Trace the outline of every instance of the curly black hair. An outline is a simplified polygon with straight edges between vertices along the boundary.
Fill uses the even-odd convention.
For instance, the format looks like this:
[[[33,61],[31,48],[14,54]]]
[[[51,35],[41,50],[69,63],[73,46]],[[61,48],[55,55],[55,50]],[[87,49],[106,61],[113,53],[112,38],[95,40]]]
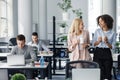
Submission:
[[[99,19],[101,18],[106,24],[109,29],[112,29],[113,28],[113,24],[114,20],[113,19],[110,15],[106,14],[102,15],[101,15],[97,17],[97,23],[99,26]]]

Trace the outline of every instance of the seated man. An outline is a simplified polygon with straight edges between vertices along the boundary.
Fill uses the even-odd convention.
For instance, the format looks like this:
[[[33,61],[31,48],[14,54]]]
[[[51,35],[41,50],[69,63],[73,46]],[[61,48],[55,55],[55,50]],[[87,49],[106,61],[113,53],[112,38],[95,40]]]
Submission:
[[[18,35],[16,39],[17,41],[17,45],[14,47],[13,48],[11,52],[13,54],[24,54],[25,55],[25,59],[29,59],[30,61],[30,59],[35,61],[36,59],[37,61],[37,58],[34,51],[33,52],[33,48],[31,46],[25,45],[25,36],[21,34],[19,35]]]
[[[38,35],[37,32],[33,32],[32,35],[32,41],[31,41],[27,44],[35,47],[37,47],[38,51],[42,51],[43,49],[48,52],[50,52],[50,51],[44,43],[45,42],[43,42],[38,39]]]
[[[37,56],[35,54],[35,52],[34,52],[32,47],[25,44],[25,36],[21,34],[16,37],[17,45],[13,47],[11,53],[14,55],[20,54],[24,54],[25,58],[26,61],[30,61],[30,62],[34,60],[35,62],[37,60]],[[32,71],[28,70],[27,69],[25,73],[27,77],[28,78],[32,78]],[[21,72],[22,72],[22,70],[18,71]],[[18,72],[17,70],[16,72]],[[24,73],[24,72],[23,71],[23,73]]]
[[[39,40],[37,32],[33,32],[32,35],[32,41],[31,41],[27,44],[33,47],[35,52],[36,52],[36,54],[40,51],[44,51],[42,50],[49,52],[47,53],[52,53],[52,51],[50,51],[44,43],[45,42],[43,42]],[[47,61],[48,63],[48,61],[45,57],[45,61]],[[37,72],[39,72],[38,70]],[[37,50],[36,51],[36,49],[37,49]],[[38,75],[38,74],[37,73],[37,75]],[[36,76],[36,75],[35,74],[35,76]]]

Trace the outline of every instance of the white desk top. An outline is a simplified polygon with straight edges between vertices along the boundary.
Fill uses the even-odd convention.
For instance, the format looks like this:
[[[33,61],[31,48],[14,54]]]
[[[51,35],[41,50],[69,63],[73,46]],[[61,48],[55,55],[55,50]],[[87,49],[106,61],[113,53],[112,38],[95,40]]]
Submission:
[[[6,56],[12,54],[10,53],[0,53],[0,57],[8,57]]]
[[[61,45],[55,45],[55,48],[67,48],[69,46]],[[53,45],[48,45],[50,46],[46,46],[49,48],[53,48]]]
[[[39,57],[40,56],[45,56],[48,57],[46,56],[51,57],[53,56],[53,53],[49,53],[51,54],[40,54],[36,55]],[[113,55],[112,53],[113,61],[117,61],[117,58],[119,54],[115,53],[117,54],[114,53]],[[0,57],[8,57],[6,56],[12,54],[10,53],[0,53]],[[93,54],[89,54],[91,55],[92,58],[93,56]]]
[[[48,53],[46,54],[39,54],[36,56],[45,56],[52,57],[53,55],[53,53]],[[12,54],[10,53],[0,53],[0,57],[8,57],[6,56]]]
[[[0,48],[13,48],[15,46],[0,46]]]
[[[25,65],[19,66],[10,66],[6,63],[4,63],[0,62],[0,69],[5,69],[5,68],[9,69],[13,69],[11,68],[18,69],[16,68],[21,69],[28,69],[28,68],[32,69],[33,67],[33,69],[38,68],[46,68],[48,66],[48,62],[46,62],[44,66],[37,65],[33,66],[29,65],[31,64],[27,64],[24,66]]]

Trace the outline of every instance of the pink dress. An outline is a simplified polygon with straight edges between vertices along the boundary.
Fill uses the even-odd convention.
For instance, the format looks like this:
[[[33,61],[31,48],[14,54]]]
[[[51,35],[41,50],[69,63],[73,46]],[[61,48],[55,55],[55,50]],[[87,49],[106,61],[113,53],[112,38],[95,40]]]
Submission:
[[[71,51],[71,58],[70,58],[70,61],[76,61],[76,60],[89,60],[90,61],[93,59],[91,57],[90,54],[89,55],[88,48],[82,48],[82,46],[80,44],[77,44],[75,48],[72,47],[75,44],[73,42],[74,39],[78,39],[80,36],[77,36],[73,34],[68,34],[68,49],[69,49],[69,51]],[[89,39],[89,32],[86,30],[83,31],[82,36],[83,37],[83,43],[86,43],[89,44],[90,43],[90,39]],[[82,49],[81,49],[82,48]]]

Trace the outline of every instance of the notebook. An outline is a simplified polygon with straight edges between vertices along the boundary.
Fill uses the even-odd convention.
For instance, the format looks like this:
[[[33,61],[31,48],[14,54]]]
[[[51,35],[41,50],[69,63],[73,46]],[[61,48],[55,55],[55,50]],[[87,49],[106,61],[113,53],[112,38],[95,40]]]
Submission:
[[[19,65],[17,66],[24,65],[25,65],[25,59],[24,55],[7,55],[7,64],[10,65],[17,65],[15,66]]]
[[[72,80],[100,80],[100,69],[98,68],[90,69],[86,68],[88,69],[84,68],[85,69],[81,68],[83,69],[72,69]]]

